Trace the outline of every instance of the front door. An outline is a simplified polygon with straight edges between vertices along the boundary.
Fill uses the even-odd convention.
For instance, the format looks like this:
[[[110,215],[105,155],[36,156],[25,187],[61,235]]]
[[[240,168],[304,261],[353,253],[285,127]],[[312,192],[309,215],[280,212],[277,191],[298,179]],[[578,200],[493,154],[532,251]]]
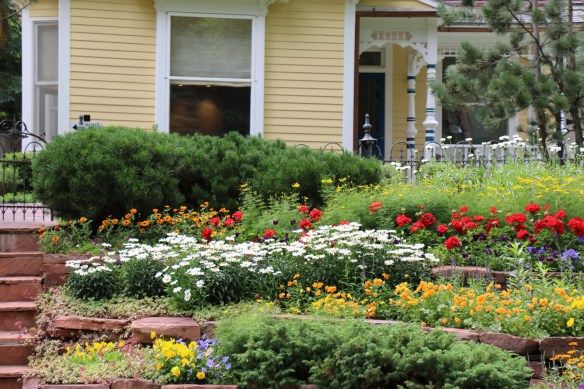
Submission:
[[[377,139],[376,144],[378,148],[376,154],[379,152],[383,158],[384,153],[385,105],[385,73],[359,73],[359,114],[358,139],[361,139],[364,135],[362,127],[364,123],[365,114],[369,114],[371,123],[373,127],[371,133],[372,136]]]

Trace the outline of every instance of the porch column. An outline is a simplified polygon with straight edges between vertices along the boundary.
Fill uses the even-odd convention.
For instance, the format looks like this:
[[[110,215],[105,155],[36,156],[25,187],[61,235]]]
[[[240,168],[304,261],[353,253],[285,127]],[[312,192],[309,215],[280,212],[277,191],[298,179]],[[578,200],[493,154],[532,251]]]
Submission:
[[[427,54],[426,58],[427,68],[427,88],[426,111],[426,116],[423,124],[425,128],[425,142],[435,142],[435,134],[438,123],[436,119],[436,101],[435,96],[430,86],[430,84],[436,80],[436,69],[438,45],[437,42],[437,19],[429,19],[427,27],[428,38],[427,43]]]
[[[408,159],[415,158],[415,140],[417,132],[415,125],[416,120],[415,105],[416,80],[418,56],[418,52],[410,48],[408,56],[407,92],[408,97],[406,134],[407,152]]]

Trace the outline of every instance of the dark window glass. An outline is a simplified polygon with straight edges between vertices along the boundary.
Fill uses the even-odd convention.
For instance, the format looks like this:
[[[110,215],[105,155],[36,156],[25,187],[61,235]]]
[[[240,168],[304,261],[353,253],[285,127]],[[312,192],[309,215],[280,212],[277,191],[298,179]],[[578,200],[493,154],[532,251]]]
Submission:
[[[359,65],[362,66],[382,66],[382,61],[381,52],[363,52],[359,57]]]
[[[239,87],[171,84],[170,89],[170,131],[182,134],[202,133],[210,135],[222,135],[231,131],[235,131],[247,136],[250,131],[250,87]]]
[[[443,109],[442,114],[442,137],[453,136],[452,140],[454,143],[462,141],[468,138],[472,138],[472,143],[477,144],[484,142],[498,140],[500,136],[507,135],[508,129],[506,125],[502,125],[497,128],[486,128],[483,124],[480,118],[481,111],[486,108],[474,105],[467,108],[463,108],[452,110]],[[443,80],[446,80],[446,73],[448,67],[453,65],[457,62],[455,57],[445,57],[442,62],[443,66],[442,70]]]

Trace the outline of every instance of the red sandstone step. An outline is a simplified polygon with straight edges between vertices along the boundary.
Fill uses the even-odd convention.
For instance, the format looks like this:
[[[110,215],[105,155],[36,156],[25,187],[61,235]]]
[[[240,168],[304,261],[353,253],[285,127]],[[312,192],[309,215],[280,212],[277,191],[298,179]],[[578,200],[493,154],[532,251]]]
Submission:
[[[18,366],[0,366],[0,389],[22,389],[22,377],[24,373],[28,371],[29,367],[22,365]]]
[[[38,227],[22,226],[18,226],[17,224],[13,226],[4,226],[0,227],[0,252],[23,252],[38,251]]]
[[[25,276],[41,276],[43,272],[43,253],[34,251],[32,252],[8,253],[0,252],[0,277]]]
[[[0,302],[0,331],[19,331],[26,328],[33,328],[35,325],[35,319],[37,312],[36,302],[25,302]]]
[[[34,336],[27,335],[12,331],[0,331],[0,366],[9,365],[24,365],[28,364],[28,357],[33,354],[34,348],[32,345],[25,342],[33,340]]]
[[[42,280],[41,277],[32,277],[18,276],[16,277],[0,277],[0,302],[21,301],[35,301],[40,292],[42,287],[41,284]]]

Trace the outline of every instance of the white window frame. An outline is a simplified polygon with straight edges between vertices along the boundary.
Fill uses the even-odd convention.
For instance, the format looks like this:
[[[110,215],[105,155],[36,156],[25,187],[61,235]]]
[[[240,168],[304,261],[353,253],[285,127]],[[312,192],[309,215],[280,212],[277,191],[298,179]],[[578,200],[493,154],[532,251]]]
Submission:
[[[233,83],[249,86],[251,90],[250,103],[250,135],[262,135],[264,124],[264,80],[265,58],[265,17],[268,11],[264,1],[244,1],[240,3],[229,0],[216,0],[211,3],[195,4],[185,0],[156,0],[155,4],[157,9],[156,56],[156,126],[157,131],[168,133],[170,129],[169,123],[170,117],[170,87],[171,81],[199,81],[203,83]],[[240,19],[251,19],[252,26],[251,79],[212,78],[196,77],[174,77],[170,75],[170,55],[171,21],[172,16],[187,17]]]

